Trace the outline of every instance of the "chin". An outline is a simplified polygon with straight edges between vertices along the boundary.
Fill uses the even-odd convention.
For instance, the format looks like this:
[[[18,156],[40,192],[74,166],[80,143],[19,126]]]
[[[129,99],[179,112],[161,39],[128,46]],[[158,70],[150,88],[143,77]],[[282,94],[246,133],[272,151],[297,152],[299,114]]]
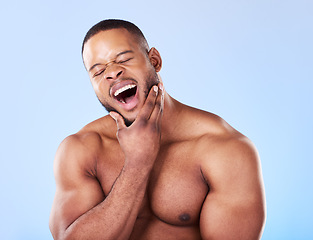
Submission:
[[[121,115],[124,120],[124,122],[127,127],[131,125],[135,120],[138,114],[135,114],[135,116],[126,116],[124,115],[120,112],[111,106],[105,103],[103,103],[98,97],[98,99],[101,104],[106,110],[108,113],[113,111],[114,112],[119,113],[117,114]],[[134,115],[134,114],[135,113],[131,114]]]
[[[151,90],[152,86],[157,85],[160,81],[155,71],[150,73],[146,75],[145,87],[141,88],[141,92],[139,93],[138,85],[124,89],[121,91],[119,91],[115,97],[115,100],[120,101],[117,105],[121,105],[120,107],[126,109],[122,110],[124,114],[113,107],[106,101],[101,101],[97,95],[99,101],[105,109],[109,112],[113,111],[116,112],[122,116],[124,120],[126,126],[130,126],[134,122],[138,115],[140,110],[144,104],[145,100],[146,100],[150,90]],[[115,89],[114,91],[118,91],[120,89]],[[138,81],[133,80],[134,83]]]
[[[124,114],[124,115],[119,112],[118,113],[123,117],[125,124],[127,127],[131,125],[136,119],[138,115],[138,114],[137,110],[135,114],[135,112],[133,112],[129,114],[125,113],[127,114]]]

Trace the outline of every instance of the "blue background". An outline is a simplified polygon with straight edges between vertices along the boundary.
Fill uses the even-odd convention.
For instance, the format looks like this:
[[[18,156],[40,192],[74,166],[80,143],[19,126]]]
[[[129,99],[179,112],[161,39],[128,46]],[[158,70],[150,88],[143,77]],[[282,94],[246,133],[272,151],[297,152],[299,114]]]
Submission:
[[[106,114],[96,98],[82,63],[80,54],[82,38],[92,25],[105,18],[120,18],[132,21],[142,29],[151,45],[159,50],[163,58],[163,67],[161,73],[166,89],[173,97],[186,104],[218,114],[238,130],[245,134],[255,143],[261,156],[267,201],[267,222],[262,239],[313,239],[312,205],[313,201],[312,185],[313,181],[312,173],[313,119],[312,107],[313,73],[313,1],[291,0],[183,1],[60,1],[12,1],[1,2],[0,9],[0,55],[1,79],[0,98],[1,170],[0,177],[1,189],[0,210],[1,214],[0,227],[1,239],[24,239],[37,240],[52,239],[48,227],[48,219],[54,195],[55,186],[52,168],[54,155],[59,144],[67,135],[74,133],[89,122]]]

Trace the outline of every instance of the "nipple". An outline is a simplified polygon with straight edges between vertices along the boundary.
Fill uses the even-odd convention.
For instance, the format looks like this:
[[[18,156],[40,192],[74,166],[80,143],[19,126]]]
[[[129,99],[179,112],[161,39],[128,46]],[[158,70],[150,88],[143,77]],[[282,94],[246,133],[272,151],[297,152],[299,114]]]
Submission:
[[[182,214],[179,216],[180,221],[185,222],[189,221],[190,219],[190,215],[186,213]]]

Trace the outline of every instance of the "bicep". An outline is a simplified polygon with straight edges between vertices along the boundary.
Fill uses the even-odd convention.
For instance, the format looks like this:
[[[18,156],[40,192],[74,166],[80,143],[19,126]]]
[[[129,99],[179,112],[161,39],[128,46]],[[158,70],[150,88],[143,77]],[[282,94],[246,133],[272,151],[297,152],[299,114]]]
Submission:
[[[81,186],[72,187],[69,189],[62,189],[62,186],[57,187],[52,209],[51,216],[50,227],[52,232],[57,232],[57,233],[65,231],[70,225],[82,215],[91,209],[104,200],[104,196],[101,188],[98,183],[95,182],[93,183],[85,181],[80,181]]]
[[[105,198],[101,187],[96,178],[92,177],[87,174],[82,166],[84,156],[83,149],[80,149],[73,152],[68,149],[71,146],[61,146],[57,153],[54,166],[56,185],[56,191],[50,218],[50,228],[53,235],[57,236],[63,232],[75,221],[82,215],[98,204]]]
[[[258,155],[250,144],[243,144],[239,142],[239,144],[232,144],[230,148],[216,156],[218,160],[213,165],[207,166],[204,172],[210,183],[211,190],[207,196],[202,208],[200,220],[200,228],[203,239],[209,239],[216,240],[221,239],[225,240],[230,239],[242,239],[253,240],[260,239],[263,227],[265,215],[265,203],[263,185]]]
[[[203,239],[218,240],[228,240],[232,239],[237,240],[237,239],[246,240],[255,240],[260,239],[262,231],[264,213],[262,208],[262,203],[256,200],[255,201],[251,200],[248,201],[244,199],[240,202],[233,202],[231,198],[215,196],[212,194],[208,196],[202,208],[200,220],[200,228]]]

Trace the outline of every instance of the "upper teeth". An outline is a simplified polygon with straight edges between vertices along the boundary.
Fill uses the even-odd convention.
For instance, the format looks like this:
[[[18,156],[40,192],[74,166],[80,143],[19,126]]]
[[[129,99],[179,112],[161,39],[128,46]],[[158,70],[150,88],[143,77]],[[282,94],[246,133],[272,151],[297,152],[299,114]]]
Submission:
[[[114,94],[114,96],[116,96],[120,94],[122,92],[135,87],[137,86],[134,84],[130,84],[128,85],[127,85],[117,90]]]

